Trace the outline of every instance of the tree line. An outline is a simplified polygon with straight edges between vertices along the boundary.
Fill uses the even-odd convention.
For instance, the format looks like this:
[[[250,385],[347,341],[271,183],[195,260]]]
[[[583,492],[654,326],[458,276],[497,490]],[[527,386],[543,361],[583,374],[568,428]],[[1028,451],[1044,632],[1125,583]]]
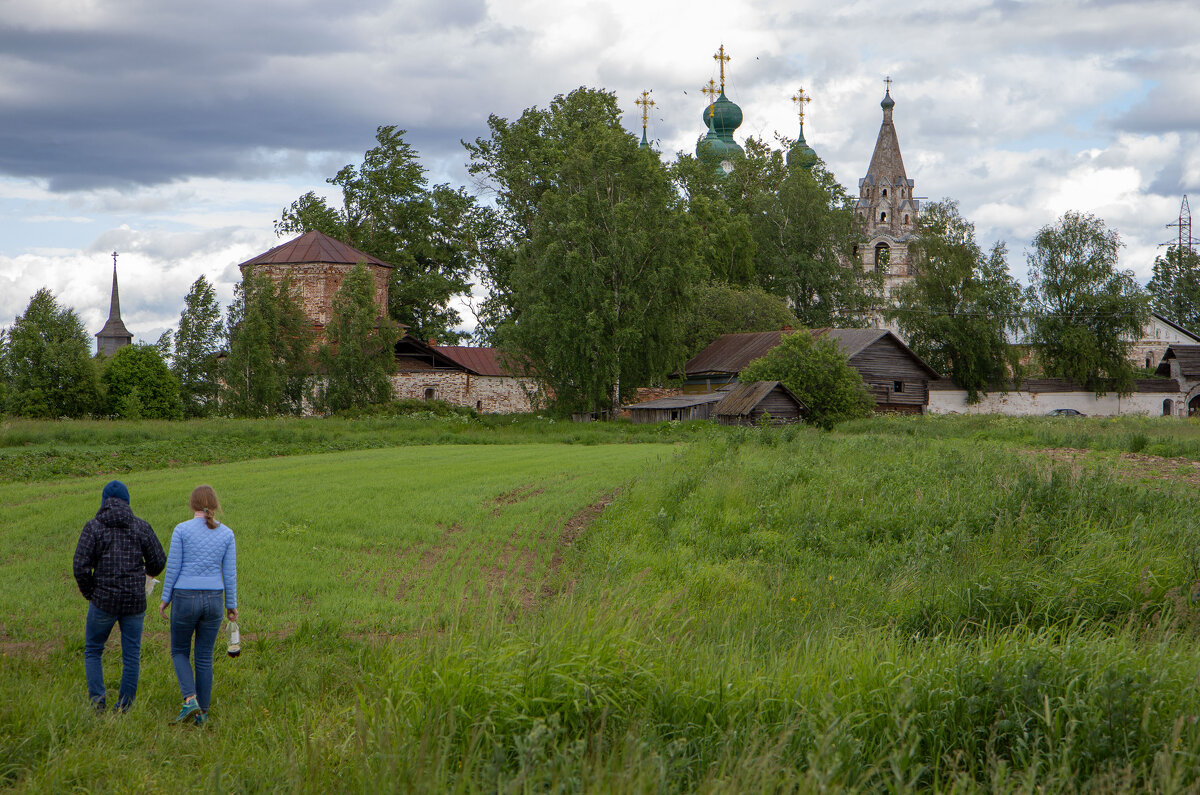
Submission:
[[[1137,374],[1125,355],[1152,310],[1186,327],[1200,323],[1200,270],[1193,251],[1171,249],[1157,261],[1147,289],[1117,265],[1120,237],[1093,216],[1070,212],[1038,233],[1028,254],[1030,285],[1024,289],[1011,276],[1003,242],[985,253],[952,199],[925,205],[910,250],[913,278],[888,297],[881,273],[860,268],[857,252],[866,235],[852,199],[819,161],[811,169],[787,167],[788,138],[772,143],[750,137],[728,173],[709,157],[681,153],[668,164],[623,128],[616,96],[604,90],[580,88],[511,119],[490,116],[486,135],[463,143],[479,197],[458,186],[430,185],[417,153],[395,126],[378,127],[375,146],[327,181],[341,193],[338,202],[309,191],[283,210],[275,228],[281,234],[319,230],[393,265],[386,318],[376,318],[365,287],[343,297],[323,346],[316,350],[290,285],[248,275],[223,319],[205,280],[193,284],[174,337],[123,355],[146,360],[125,376],[116,356],[89,375],[81,355],[66,363],[61,341],[43,340],[49,351],[33,356],[23,328],[56,321],[59,338],[81,337],[77,318],[41,292],[0,343],[0,384],[8,411],[35,416],[161,411],[187,417],[219,413],[264,416],[318,407],[327,410],[386,399],[391,347],[401,327],[422,340],[463,341],[455,299],[467,298],[476,317],[475,343],[498,346],[517,370],[536,379],[560,412],[612,410],[643,386],[664,383],[718,334],[794,327],[863,326],[882,316],[898,324],[917,354],[968,391],[970,399],[1010,385],[1028,371],[1074,379],[1091,389],[1129,391]],[[148,383],[132,392],[122,384],[162,373],[149,349],[155,349],[179,392],[169,412]],[[73,381],[69,391],[49,389],[29,373]]]
[[[401,332],[388,317],[380,317],[374,299],[374,280],[362,262],[344,278],[333,300],[331,320],[319,345],[292,283],[250,270],[236,289],[234,300],[223,317],[212,284],[201,275],[186,295],[177,330],[165,333],[156,343],[123,346],[110,357],[90,354],[91,339],[73,309],[61,306],[48,288],[39,290],[9,330],[0,332],[0,407],[9,414],[37,418],[108,416],[130,419],[175,419],[215,416],[262,417],[302,413],[309,410],[331,412],[390,399],[395,344]]]

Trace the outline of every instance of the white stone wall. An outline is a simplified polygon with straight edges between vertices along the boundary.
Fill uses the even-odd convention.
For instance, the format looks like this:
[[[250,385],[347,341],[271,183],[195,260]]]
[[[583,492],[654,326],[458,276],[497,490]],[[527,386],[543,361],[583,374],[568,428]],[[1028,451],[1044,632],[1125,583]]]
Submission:
[[[524,413],[534,410],[531,398],[537,394],[536,386],[531,380],[500,376],[478,376],[459,371],[437,370],[418,370],[392,375],[395,399],[425,400],[427,389],[433,389],[432,398],[474,409],[482,413]]]
[[[1185,395],[1178,393],[1137,393],[1123,398],[1112,392],[1098,398],[1093,392],[1029,392],[989,393],[976,404],[967,405],[967,390],[929,390],[928,414],[1002,414],[1016,416],[1029,416],[1044,415],[1053,409],[1064,408],[1076,409],[1090,416],[1163,416],[1163,400],[1172,400],[1172,415],[1186,416]]]

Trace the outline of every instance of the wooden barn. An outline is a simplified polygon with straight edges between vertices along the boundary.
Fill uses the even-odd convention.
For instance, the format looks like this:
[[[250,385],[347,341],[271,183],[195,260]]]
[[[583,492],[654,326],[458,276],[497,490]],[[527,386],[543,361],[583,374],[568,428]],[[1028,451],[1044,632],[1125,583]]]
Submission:
[[[752,361],[763,356],[778,344],[786,333],[809,333],[816,339],[827,337],[834,339],[852,367],[859,372],[875,400],[877,411],[922,413],[928,403],[928,385],[939,378],[938,374],[914,353],[893,333],[885,329],[845,329],[822,328],[797,331],[786,330],[722,335],[685,364],[683,389],[686,394],[704,394],[737,380],[739,372]]]
[[[789,424],[802,421],[807,414],[807,407],[785,386],[777,381],[760,381],[740,384],[725,392],[725,396],[712,408],[712,417],[722,425],[756,425],[766,416],[772,425]]]
[[[659,398],[623,407],[629,411],[632,422],[636,424],[643,424],[668,421],[703,420],[710,419],[712,407],[723,400],[727,393],[723,391],[706,394],[684,394]]]

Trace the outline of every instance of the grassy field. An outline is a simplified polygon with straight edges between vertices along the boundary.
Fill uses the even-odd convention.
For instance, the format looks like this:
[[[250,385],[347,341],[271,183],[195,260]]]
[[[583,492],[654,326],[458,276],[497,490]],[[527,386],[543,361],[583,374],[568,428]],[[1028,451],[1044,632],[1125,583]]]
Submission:
[[[0,484],[0,650],[0,782],[31,790],[565,791],[876,791],[1193,790],[1200,785],[1200,610],[1191,601],[1200,565],[1199,496],[1187,470],[1200,438],[1190,423],[888,418],[847,425],[835,432],[610,428],[591,432],[642,444],[575,443],[560,430],[477,429],[479,444],[406,442],[406,446],[280,457],[270,445],[246,448],[246,461],[126,475],[136,508],[166,539],[193,484],[216,485],[238,539],[245,653],[218,660],[212,724],[205,731],[167,725],[179,701],[160,620],[148,615],[139,697],[132,714],[98,719],[87,710],[81,664],[83,604],[69,576],[69,559],[79,527],[95,509],[103,476]],[[42,445],[50,427],[30,426],[29,441]],[[1170,466],[1149,458],[1151,449],[1177,456]],[[112,651],[105,657],[111,682],[119,667]]]

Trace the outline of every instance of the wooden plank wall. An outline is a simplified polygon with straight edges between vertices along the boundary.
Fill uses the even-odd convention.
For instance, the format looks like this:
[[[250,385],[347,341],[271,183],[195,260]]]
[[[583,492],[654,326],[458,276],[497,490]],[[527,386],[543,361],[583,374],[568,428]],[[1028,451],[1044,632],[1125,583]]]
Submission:
[[[915,362],[910,355],[886,335],[855,355],[850,362],[861,374],[877,403],[881,405],[910,406],[923,406],[928,404],[928,373]],[[903,383],[903,392],[894,391],[893,386],[897,380]]]

